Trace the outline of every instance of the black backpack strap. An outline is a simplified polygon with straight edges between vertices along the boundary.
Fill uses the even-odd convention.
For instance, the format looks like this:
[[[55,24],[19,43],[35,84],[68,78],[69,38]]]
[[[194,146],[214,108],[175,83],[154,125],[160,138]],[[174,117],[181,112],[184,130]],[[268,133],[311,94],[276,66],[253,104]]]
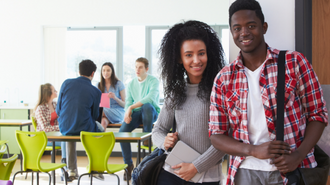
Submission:
[[[284,139],[284,103],[285,81],[285,55],[286,51],[280,51],[278,58],[278,62],[277,66],[278,66],[277,85],[277,111],[276,130],[276,140],[280,140],[283,141]]]

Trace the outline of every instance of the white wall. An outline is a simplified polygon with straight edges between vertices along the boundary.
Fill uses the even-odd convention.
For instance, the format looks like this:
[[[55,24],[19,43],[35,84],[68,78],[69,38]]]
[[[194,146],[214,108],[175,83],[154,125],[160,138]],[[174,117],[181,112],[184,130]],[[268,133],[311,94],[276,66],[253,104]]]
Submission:
[[[43,27],[53,27],[100,26],[144,25],[172,25],[182,20],[195,19],[211,24],[228,24],[228,0],[209,0],[205,1],[191,0],[109,0],[58,0],[54,1],[30,0],[0,0],[0,84],[0,106],[6,98],[9,105],[17,105],[20,100],[27,102],[31,105],[36,103],[39,85],[46,82],[44,79],[44,66],[52,66],[44,64],[43,51]]]
[[[264,16],[265,16],[265,20],[268,24],[268,30],[265,36],[265,40],[268,45],[274,48],[285,50],[295,50],[295,0],[279,0],[275,1],[263,0],[258,0],[262,8]],[[230,57],[229,61],[231,62],[236,59],[239,52],[239,48],[235,44],[232,39],[232,35],[230,35]],[[231,4],[235,0],[229,0]]]

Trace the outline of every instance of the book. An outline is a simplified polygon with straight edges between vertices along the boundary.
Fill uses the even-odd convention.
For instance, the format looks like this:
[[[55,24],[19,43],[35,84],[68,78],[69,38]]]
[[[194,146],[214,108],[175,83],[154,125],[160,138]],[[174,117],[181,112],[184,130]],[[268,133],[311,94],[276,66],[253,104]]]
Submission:
[[[170,164],[168,165],[173,166],[183,162],[186,163],[191,163],[200,156],[200,154],[192,148],[185,143],[181,141],[178,141],[172,150],[168,155],[165,161],[165,163]],[[201,172],[203,173],[198,173],[190,180],[196,183],[197,182],[198,182],[205,172]]]

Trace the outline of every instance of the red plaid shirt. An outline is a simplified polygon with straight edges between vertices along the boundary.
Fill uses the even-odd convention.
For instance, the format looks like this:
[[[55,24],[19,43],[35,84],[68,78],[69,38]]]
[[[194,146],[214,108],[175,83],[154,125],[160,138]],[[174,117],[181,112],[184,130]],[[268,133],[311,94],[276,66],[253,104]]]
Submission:
[[[288,51],[286,55],[285,96],[284,141],[289,143],[292,151],[296,150],[300,145],[303,140],[306,127],[306,118],[309,122],[314,121],[319,121],[327,124],[328,115],[324,99],[323,98],[323,93],[315,73],[307,60],[301,53],[293,51]],[[215,79],[213,89],[211,95],[211,99],[209,125],[209,135],[218,134],[228,134],[229,127],[233,130],[232,137],[237,140],[249,144],[248,124],[247,113],[247,102],[249,90],[247,78],[244,72],[244,67],[240,54],[236,60],[222,69]],[[267,46],[267,56],[260,77],[260,88],[268,129],[270,140],[276,140],[275,125],[277,106],[276,100],[277,76],[277,62],[279,50],[273,49]],[[234,177],[240,165],[245,158],[244,156],[231,156],[227,180],[228,185],[234,184]],[[306,168],[313,168],[317,166],[313,153],[314,149],[312,149],[301,163],[299,167]],[[284,184],[288,181],[284,177]]]
[[[35,115],[37,123],[37,131],[43,131],[48,132],[55,131],[59,131],[59,125],[57,119],[55,119],[54,124],[55,125],[51,125],[50,123],[51,119],[51,115],[50,110],[48,106],[48,104],[41,104],[43,105],[39,105],[36,110]],[[53,102],[53,107],[56,108],[56,102]]]

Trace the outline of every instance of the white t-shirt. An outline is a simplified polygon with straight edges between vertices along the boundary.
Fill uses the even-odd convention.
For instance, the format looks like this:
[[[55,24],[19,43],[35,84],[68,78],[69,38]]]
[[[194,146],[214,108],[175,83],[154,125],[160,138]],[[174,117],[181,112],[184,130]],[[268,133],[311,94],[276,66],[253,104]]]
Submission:
[[[262,101],[259,83],[259,79],[261,74],[261,70],[263,67],[265,62],[254,71],[252,71],[245,67],[244,66],[245,74],[247,77],[249,91],[248,94],[247,107],[248,129],[250,144],[255,145],[259,145],[266,142],[270,141],[267,124]],[[278,169],[275,166],[270,164],[271,160],[267,159],[262,160],[251,156],[247,156],[245,160],[241,163],[240,168],[256,170],[265,171],[274,171]]]

